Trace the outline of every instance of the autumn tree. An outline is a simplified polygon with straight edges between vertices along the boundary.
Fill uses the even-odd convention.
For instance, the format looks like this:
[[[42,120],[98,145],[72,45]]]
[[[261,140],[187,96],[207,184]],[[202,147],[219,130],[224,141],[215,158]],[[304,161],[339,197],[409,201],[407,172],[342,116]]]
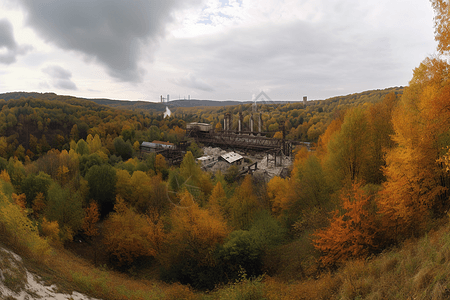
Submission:
[[[83,220],[82,227],[84,234],[90,237],[98,235],[98,230],[96,226],[96,225],[99,220],[100,215],[99,214],[98,207],[97,203],[93,202],[92,202],[85,208],[84,209],[84,216]]]
[[[360,108],[354,108],[346,113],[343,124],[341,126],[340,131],[333,134],[327,146],[327,158],[326,162],[328,170],[333,176],[333,180],[338,184],[345,182],[351,182],[358,179],[362,180],[365,173],[365,169],[370,158],[369,148],[368,123],[364,111]]]
[[[272,208],[272,212],[277,216],[281,215],[281,213],[289,208],[289,204],[290,200],[289,193],[291,192],[289,184],[289,179],[285,179],[275,176],[268,182],[267,187],[268,196],[271,203]]]
[[[217,262],[214,257],[213,252],[216,247],[223,242],[229,231],[225,221],[218,215],[212,216],[208,210],[201,209],[187,190],[179,194],[180,200],[180,207],[174,208],[171,214],[171,230],[167,238],[165,245],[165,251],[158,257],[167,270],[166,276],[176,279],[183,283],[192,285],[199,288],[214,287],[209,284],[213,281],[211,276],[215,277],[214,272],[214,268]]]
[[[438,43],[437,50],[442,54],[450,52],[450,16],[449,11],[450,7],[448,1],[444,0],[431,0],[431,3],[435,12],[435,19],[434,17],[435,25],[435,39]]]
[[[103,241],[109,254],[116,264],[120,266],[132,264],[139,257],[153,257],[159,254],[162,244],[165,239],[165,235],[162,222],[157,214],[150,214],[144,215],[136,213],[133,209],[128,207],[120,197],[117,197],[114,211],[104,223],[104,237]]]
[[[232,227],[239,229],[248,229],[252,223],[254,215],[261,206],[259,201],[255,194],[251,175],[247,175],[241,184],[236,190],[234,194],[228,202],[231,220]]]
[[[35,197],[32,203],[32,208],[34,217],[37,219],[38,219],[42,212],[44,212],[46,205],[46,203],[44,195],[42,192],[38,192]]]
[[[373,212],[371,208],[371,197],[363,191],[360,184],[354,183],[350,190],[343,190],[340,198],[342,202],[343,214],[336,210],[328,228],[322,229],[315,232],[314,247],[321,252],[321,262],[325,267],[333,266],[351,258],[364,258],[371,254],[376,247],[376,237],[377,229]]]
[[[449,185],[448,178],[438,160],[444,147],[450,144],[449,133],[448,129],[450,125],[450,108],[448,104],[448,95],[450,95],[450,87],[447,74],[448,65],[445,61],[435,58],[427,58],[419,67],[414,70],[414,76],[394,112],[392,120],[395,133],[392,137],[397,146],[387,152],[384,173],[387,179],[378,204],[383,218],[383,227],[386,233],[386,239],[395,240],[423,232],[430,220],[431,214],[438,216],[449,207],[447,189]]]

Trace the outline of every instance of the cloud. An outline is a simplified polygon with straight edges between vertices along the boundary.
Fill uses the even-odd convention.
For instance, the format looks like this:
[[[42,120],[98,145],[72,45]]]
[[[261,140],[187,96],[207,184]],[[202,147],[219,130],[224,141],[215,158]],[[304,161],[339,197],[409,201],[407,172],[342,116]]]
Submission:
[[[427,51],[433,51],[432,32],[421,30],[426,19],[423,15],[415,16],[416,22],[398,22],[397,14],[400,18],[414,19],[412,14],[405,17],[399,13],[403,8],[391,12],[388,0],[372,1],[370,3],[353,0],[332,1],[316,0],[314,1],[298,1],[309,5],[310,9],[296,12],[296,5],[286,6],[264,1],[253,10],[249,8],[249,18],[239,18],[244,22],[251,21],[251,25],[230,26],[218,33],[199,34],[188,39],[182,38],[172,39],[164,46],[165,52],[161,54],[161,60],[170,61],[172,70],[178,66],[212,82],[227,82],[232,89],[217,89],[216,93],[223,97],[243,98],[237,92],[249,96],[253,93],[270,90],[270,94],[273,99],[300,99],[305,95],[311,95],[311,99],[322,99],[339,94],[406,84],[410,78],[411,69],[423,59]],[[284,17],[286,12],[269,14],[271,9],[277,12],[278,8],[292,10],[292,17]],[[263,14],[255,14],[260,10],[268,14],[266,19]],[[424,9],[417,9],[418,13],[423,14]],[[244,1],[245,6],[252,1]],[[278,18],[276,23],[272,18]]]
[[[14,37],[12,24],[6,19],[1,19],[0,22],[0,63],[7,64],[11,64],[15,62],[18,55],[25,55],[30,49],[31,51],[31,46],[27,45],[18,45]]]
[[[184,5],[201,2],[198,0],[146,0],[134,1],[112,0],[19,0],[27,14],[27,23],[37,31],[41,37],[63,49],[74,50],[83,54],[89,59],[94,59],[106,67],[109,75],[121,81],[130,82],[140,82],[145,72],[140,66],[139,61],[143,55],[143,46],[149,47],[151,56],[159,41],[165,34],[165,27],[171,20],[171,12]]]
[[[187,75],[181,78],[173,79],[172,81],[177,85],[186,87],[191,88],[208,92],[213,92],[214,88],[200,78],[196,78],[192,73],[188,73]]]
[[[53,86],[60,89],[71,90],[77,90],[77,88],[76,84],[72,81],[71,80],[72,75],[70,71],[66,70],[59,66],[55,65],[53,66],[49,66],[43,69],[42,71],[50,76],[52,80],[53,84]]]

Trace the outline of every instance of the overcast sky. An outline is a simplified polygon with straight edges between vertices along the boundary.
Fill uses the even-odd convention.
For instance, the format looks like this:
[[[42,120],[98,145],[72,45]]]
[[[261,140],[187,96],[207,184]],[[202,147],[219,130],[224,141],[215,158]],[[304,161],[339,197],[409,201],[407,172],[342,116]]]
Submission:
[[[368,90],[407,85],[412,76],[412,71],[425,57],[435,53],[433,13],[429,0],[146,0],[0,0],[0,93],[18,91],[54,92],[59,94],[83,97],[158,101],[160,95],[170,95],[170,99],[187,98],[223,100],[250,100],[262,91],[274,100],[301,100],[304,95],[310,100],[321,99]]]

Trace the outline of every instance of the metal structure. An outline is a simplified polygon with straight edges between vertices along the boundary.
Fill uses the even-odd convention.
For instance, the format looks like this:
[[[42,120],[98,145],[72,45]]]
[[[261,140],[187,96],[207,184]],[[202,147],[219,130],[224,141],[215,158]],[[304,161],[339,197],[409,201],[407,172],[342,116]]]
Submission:
[[[215,132],[210,124],[194,123],[187,124],[187,136],[194,138],[197,142],[205,145],[206,146],[217,146],[222,148],[248,150],[252,151],[276,153],[278,156],[281,155],[291,156],[294,142],[285,139],[284,126],[283,127],[283,139],[277,139],[266,137],[269,133],[261,131],[261,124],[258,126],[258,131],[253,131],[253,119],[251,115],[250,120],[250,131],[243,131],[242,115],[240,113],[237,131],[231,129],[231,114],[225,114],[224,121],[224,131]],[[258,119],[261,123],[261,118],[259,113],[258,115]]]

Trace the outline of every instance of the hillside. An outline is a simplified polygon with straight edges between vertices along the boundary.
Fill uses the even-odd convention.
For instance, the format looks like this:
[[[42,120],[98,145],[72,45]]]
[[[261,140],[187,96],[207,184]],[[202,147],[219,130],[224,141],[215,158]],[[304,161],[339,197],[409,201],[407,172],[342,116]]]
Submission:
[[[352,261],[345,264],[336,272],[323,274],[314,280],[285,282],[273,277],[266,276],[250,280],[244,277],[235,283],[219,288],[212,292],[195,294],[188,290],[172,288],[159,282],[128,281],[92,267],[87,275],[91,282],[84,282],[74,277],[62,275],[56,264],[50,264],[47,268],[36,267],[36,263],[30,263],[29,259],[24,260],[9,250],[0,247],[0,264],[1,268],[0,295],[4,299],[26,299],[26,294],[32,297],[43,296],[48,298],[67,297],[76,300],[92,299],[72,290],[76,290],[89,295],[105,299],[189,299],[193,300],[264,299],[268,300],[309,299],[419,299],[449,299],[450,278],[448,272],[450,265],[449,243],[450,237],[450,228],[448,224],[422,238],[408,241],[397,247],[365,261]],[[79,264],[72,255],[62,255],[68,264],[76,271],[82,271],[75,266]],[[120,296],[117,290],[118,285],[111,284],[116,281],[127,286],[133,285],[134,291],[126,291],[126,286],[122,287],[121,293],[127,297]],[[46,277],[46,284],[38,277]],[[144,289],[149,294],[143,294]],[[95,286],[102,287],[96,290]]]

